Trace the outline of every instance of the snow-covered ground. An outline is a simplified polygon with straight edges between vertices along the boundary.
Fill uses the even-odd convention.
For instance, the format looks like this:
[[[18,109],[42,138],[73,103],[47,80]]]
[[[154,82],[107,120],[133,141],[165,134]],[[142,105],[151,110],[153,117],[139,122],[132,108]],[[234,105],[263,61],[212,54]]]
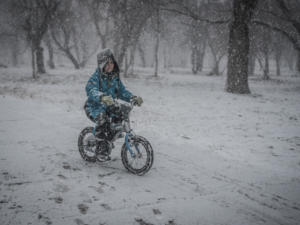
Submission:
[[[105,163],[88,163],[82,160],[77,149],[77,136],[83,128],[91,124],[81,108],[86,98],[84,88],[93,68],[77,71],[66,68],[52,71],[35,81],[31,79],[29,69],[0,69],[0,224],[60,224],[64,225],[135,224],[145,225],[154,224],[184,225],[193,224],[222,225],[261,224],[300,224],[300,78],[286,75],[267,81],[250,78],[251,95],[235,95],[224,92],[225,77],[162,74],[158,79],[144,75],[123,80],[129,90],[144,98],[143,107],[135,108],[131,116],[135,132],[149,139],[155,152],[153,168],[144,176],[136,176],[127,172],[123,166],[120,157],[121,139],[117,141],[117,145],[112,154],[113,160]]]

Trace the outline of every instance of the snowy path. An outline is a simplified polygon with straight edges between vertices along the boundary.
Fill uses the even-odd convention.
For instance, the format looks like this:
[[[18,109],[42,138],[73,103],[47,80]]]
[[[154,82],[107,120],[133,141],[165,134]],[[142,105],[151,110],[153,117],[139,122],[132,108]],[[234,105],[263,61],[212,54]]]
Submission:
[[[279,100],[286,98],[280,92],[273,95],[264,94],[264,98],[254,97],[238,97],[220,92],[209,92],[203,89],[193,88],[192,82],[188,84],[189,89],[174,82],[169,85],[177,89],[161,89],[160,84],[150,83],[151,87],[143,89],[147,104],[141,108],[142,113],[136,113],[137,128],[139,132],[150,140],[153,145],[155,153],[154,165],[150,172],[144,176],[140,177],[129,174],[123,167],[120,157],[121,139],[113,152],[113,161],[102,164],[98,163],[94,164],[83,162],[77,150],[77,136],[81,129],[89,124],[82,111],[76,110],[67,110],[59,105],[37,99],[21,99],[5,95],[0,96],[0,224],[75,224],[79,225],[88,224],[219,224],[300,224],[300,137],[298,105],[293,105],[294,101],[299,103],[299,92],[287,102]],[[188,120],[198,108],[201,112],[194,121]],[[154,93],[156,99],[159,99],[159,104],[154,104],[154,100],[149,98],[150,93]],[[190,102],[184,102],[189,94]],[[176,104],[172,100],[175,96],[177,100]],[[176,108],[177,103],[184,108]],[[208,105],[203,104],[206,98]],[[285,111],[278,106],[286,107]],[[258,92],[260,87],[254,86]],[[187,107],[192,102],[193,107]]]

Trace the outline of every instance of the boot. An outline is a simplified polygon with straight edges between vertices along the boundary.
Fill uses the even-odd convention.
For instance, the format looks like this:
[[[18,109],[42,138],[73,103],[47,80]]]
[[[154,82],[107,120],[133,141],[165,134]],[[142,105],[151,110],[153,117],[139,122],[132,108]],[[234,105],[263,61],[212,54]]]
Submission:
[[[105,130],[106,117],[107,117],[105,113],[100,113],[96,119],[96,131],[95,136],[97,136],[97,137],[101,136],[101,132],[102,134]]]

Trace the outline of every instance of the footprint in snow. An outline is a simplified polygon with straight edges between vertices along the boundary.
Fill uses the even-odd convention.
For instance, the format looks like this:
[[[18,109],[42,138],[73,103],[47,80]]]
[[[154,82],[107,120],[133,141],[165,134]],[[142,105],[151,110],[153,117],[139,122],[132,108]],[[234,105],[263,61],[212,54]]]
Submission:
[[[50,200],[54,200],[57,204],[61,204],[63,202],[63,198],[59,196],[58,197],[50,198],[48,199]]]
[[[63,168],[66,169],[71,169],[71,165],[70,167],[69,163],[65,162],[63,162]]]
[[[63,153],[55,153],[56,156],[62,156],[60,157],[66,158],[67,155]]]
[[[85,224],[82,220],[77,218],[77,219],[74,220],[77,225],[87,225],[89,224]]]
[[[52,223],[52,222],[49,217],[45,216],[40,213],[39,212],[38,219],[44,221],[47,225],[51,225]]]
[[[79,168],[71,167],[71,165],[67,162],[63,162],[63,166],[62,167],[67,170],[71,170],[72,169],[74,171],[81,171],[81,169]]]
[[[102,187],[89,186],[89,188],[93,189],[94,190],[99,193],[104,193],[104,189],[103,191]]]
[[[45,172],[46,168],[45,166],[40,166],[40,171],[38,172],[42,173]]]
[[[112,210],[112,209],[108,204],[104,203],[102,203],[101,206],[107,210]]]
[[[98,174],[98,177],[101,178],[108,176],[110,176],[116,173],[117,172],[110,172],[108,173],[102,174]]]
[[[144,220],[141,218],[135,218],[135,221],[140,225],[154,225],[151,223],[149,223]]]
[[[162,214],[160,210],[158,209],[152,209],[154,214],[157,215],[158,215]]]
[[[78,204],[78,208],[80,212],[80,213],[85,214],[87,213],[89,207],[87,205],[83,204]]]
[[[56,175],[61,179],[65,180],[66,179],[68,178],[61,174]]]
[[[12,203],[14,204],[7,209],[18,209],[19,208],[20,209],[24,207],[20,205],[19,205],[15,202]]]
[[[9,174],[9,172],[5,172],[7,171],[3,172],[2,173],[3,177],[4,175],[4,180],[8,181],[12,179],[16,179],[17,177],[13,175]]]
[[[176,224],[174,219],[170,220],[169,219],[168,223],[165,224],[167,225],[176,225]]]
[[[155,214],[156,219],[161,220],[163,219],[162,212],[158,209],[154,208],[152,209],[154,216]]]
[[[55,192],[59,192],[64,193],[69,191],[70,189],[67,185],[61,184],[56,184],[54,190]]]

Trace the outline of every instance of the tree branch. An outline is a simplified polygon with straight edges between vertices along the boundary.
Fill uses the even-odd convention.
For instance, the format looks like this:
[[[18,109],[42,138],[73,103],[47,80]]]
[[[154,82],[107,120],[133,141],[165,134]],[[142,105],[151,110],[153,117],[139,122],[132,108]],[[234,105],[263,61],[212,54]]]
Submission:
[[[176,9],[166,8],[162,8],[159,10],[167,11],[179,14],[185,16],[190,17],[195,20],[201,21],[202,22],[206,22],[210,24],[224,24],[230,22],[230,19],[224,20],[211,20],[206,18],[202,18],[199,16],[191,12],[184,12]]]
[[[300,51],[300,43],[298,43],[298,39],[293,37],[291,34],[277,27],[261,21],[255,20],[253,20],[252,23],[253,24],[266,27],[270,29],[280,33],[284,35],[294,46],[296,50]]]
[[[300,22],[293,18],[292,19],[292,14],[290,9],[289,9],[284,1],[285,0],[276,0],[276,1],[278,5],[282,11],[282,12],[286,18],[286,20],[292,24],[295,28],[297,31],[299,35],[300,33]]]

